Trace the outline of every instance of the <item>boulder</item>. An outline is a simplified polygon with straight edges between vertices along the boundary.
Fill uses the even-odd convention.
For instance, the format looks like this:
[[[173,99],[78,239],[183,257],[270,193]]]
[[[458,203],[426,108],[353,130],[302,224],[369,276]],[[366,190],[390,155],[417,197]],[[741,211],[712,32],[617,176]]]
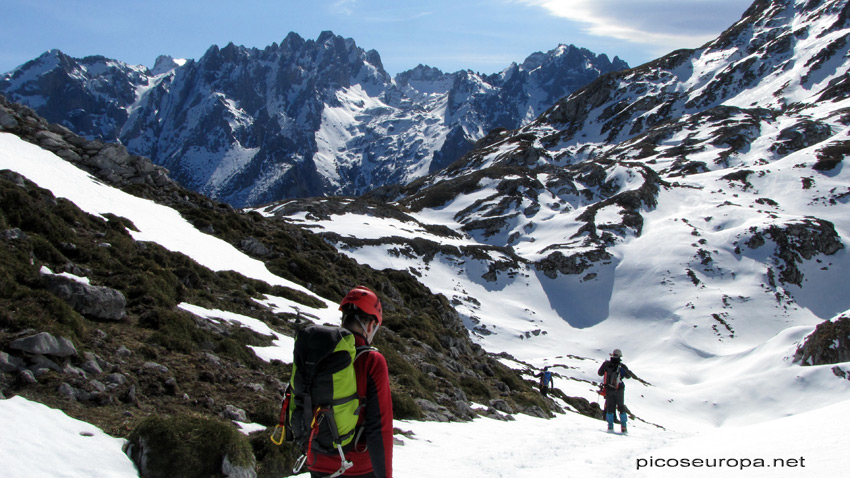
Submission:
[[[0,129],[7,130],[13,130],[18,128],[19,124],[17,120],[12,115],[5,111],[0,111]]]
[[[452,421],[452,416],[448,409],[429,400],[418,398],[415,401],[422,411],[424,420],[429,421],[444,422],[448,422]]]
[[[42,332],[37,334],[15,340],[10,343],[9,348],[13,350],[18,350],[27,353],[37,355],[47,355],[57,357],[69,357],[77,354],[76,348],[72,342],[66,338],[62,337],[57,338],[46,332]]]
[[[534,417],[541,418],[550,418],[549,416],[543,409],[536,405],[531,406],[526,408],[521,412]]]
[[[249,237],[240,241],[240,248],[247,253],[251,255],[261,257],[265,257],[271,254],[271,250],[254,237]]]
[[[479,415],[489,418],[502,421],[515,421],[515,419],[512,415],[499,413],[499,411],[492,407],[488,407],[485,411],[479,411]]]
[[[28,236],[18,228],[14,228],[3,231],[3,237],[7,240],[11,241],[14,240],[27,240]]]
[[[62,373],[63,371],[63,367],[43,355],[36,354],[30,358],[31,364],[28,368],[34,372],[43,369],[47,369]]]
[[[96,320],[115,321],[123,319],[125,315],[126,299],[120,291],[106,287],[89,285],[64,276],[45,274],[47,281],[47,290],[67,303],[80,314]]]
[[[475,412],[466,401],[459,400],[455,402],[455,412],[456,416],[462,420],[472,420],[476,416]]]
[[[144,369],[156,372],[163,373],[167,373],[169,369],[165,366],[155,362],[146,362],[142,365]]]
[[[19,378],[21,382],[29,385],[36,384],[37,380],[34,373],[29,370],[24,370],[19,373]]]
[[[0,351],[0,372],[5,372],[10,373],[15,372],[25,367],[25,362],[21,359],[17,357],[9,355],[5,352]]]
[[[63,382],[58,389],[58,394],[65,399],[77,402],[80,390],[75,388],[66,382]]]
[[[226,405],[225,409],[222,413],[223,418],[236,421],[243,422],[247,422],[247,414],[244,410],[239,408],[232,405]]]
[[[80,368],[85,372],[95,375],[101,374],[103,371],[98,364],[94,361],[85,361]]]
[[[499,399],[491,399],[489,404],[493,409],[509,414],[513,414],[514,412],[512,408],[505,400]]]
[[[125,374],[119,373],[112,373],[107,375],[105,379],[107,383],[112,384],[110,385],[117,386],[124,385],[128,380]]]

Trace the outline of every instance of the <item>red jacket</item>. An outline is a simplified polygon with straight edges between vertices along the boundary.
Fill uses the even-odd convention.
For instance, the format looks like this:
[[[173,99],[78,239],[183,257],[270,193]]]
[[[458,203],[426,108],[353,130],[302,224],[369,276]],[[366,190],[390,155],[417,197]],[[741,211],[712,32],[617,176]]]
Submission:
[[[365,406],[361,413],[365,413],[362,425],[364,429],[359,445],[354,449],[347,452],[345,457],[354,464],[343,476],[360,475],[374,472],[376,478],[392,478],[393,420],[392,404],[387,364],[385,358],[377,350],[360,354],[354,365],[357,378],[358,394],[365,398]],[[340,460],[338,455],[314,454],[310,452],[307,457],[308,468],[312,471],[325,474],[332,474],[340,468]],[[365,338],[355,333],[356,346],[366,345]]]

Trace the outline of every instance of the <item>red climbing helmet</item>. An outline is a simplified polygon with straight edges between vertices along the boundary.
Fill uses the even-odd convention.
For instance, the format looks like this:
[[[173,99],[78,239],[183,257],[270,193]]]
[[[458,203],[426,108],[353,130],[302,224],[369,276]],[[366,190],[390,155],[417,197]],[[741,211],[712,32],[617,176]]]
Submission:
[[[366,287],[361,285],[351,289],[341,302],[339,311],[347,304],[353,304],[360,310],[376,317],[380,326],[382,322],[382,308],[380,300],[374,292]]]

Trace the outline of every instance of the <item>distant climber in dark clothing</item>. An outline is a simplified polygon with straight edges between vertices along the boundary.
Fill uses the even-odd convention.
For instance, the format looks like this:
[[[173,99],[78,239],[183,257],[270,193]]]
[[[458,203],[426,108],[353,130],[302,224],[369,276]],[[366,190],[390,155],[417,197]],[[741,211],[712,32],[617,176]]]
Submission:
[[[605,391],[605,412],[608,425],[608,432],[613,434],[614,426],[614,419],[615,409],[620,413],[621,432],[627,434],[627,414],[628,410],[624,403],[624,386],[623,379],[635,377],[632,373],[622,361],[622,353],[619,349],[615,349],[610,355],[610,359],[606,360],[600,367],[598,371],[598,375],[603,377],[603,384]]]

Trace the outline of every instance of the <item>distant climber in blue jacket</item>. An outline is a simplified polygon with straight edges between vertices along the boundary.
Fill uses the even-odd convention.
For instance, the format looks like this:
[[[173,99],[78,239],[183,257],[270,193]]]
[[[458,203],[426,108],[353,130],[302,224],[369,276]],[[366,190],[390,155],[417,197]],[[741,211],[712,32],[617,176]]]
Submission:
[[[608,425],[608,432],[613,434],[614,428],[614,418],[615,408],[620,414],[621,433],[627,434],[627,409],[624,403],[624,390],[625,386],[622,380],[628,378],[634,378],[634,375],[622,361],[622,353],[620,349],[616,349],[610,354],[610,358],[603,363],[598,371],[598,375],[603,377],[603,383],[605,394],[605,412]]]
[[[540,378],[540,392],[545,398],[548,394],[549,390],[553,384],[553,379],[552,372],[548,370],[550,368],[546,365],[541,373],[535,374],[535,376]]]

